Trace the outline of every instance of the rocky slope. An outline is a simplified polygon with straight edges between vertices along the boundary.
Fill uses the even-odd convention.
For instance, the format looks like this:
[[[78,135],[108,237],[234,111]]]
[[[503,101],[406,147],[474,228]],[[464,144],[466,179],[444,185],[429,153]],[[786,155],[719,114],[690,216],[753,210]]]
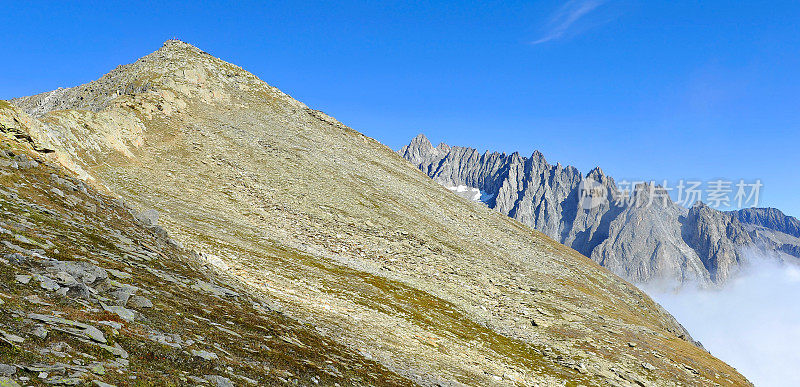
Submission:
[[[278,311],[338,348],[332,364],[342,373],[342,384],[350,384],[345,368],[362,361],[366,365],[363,384],[372,384],[372,377],[401,385],[406,380],[426,385],[604,385],[749,384],[740,374],[696,345],[676,321],[642,292],[573,250],[501,214],[452,195],[386,147],[291,98],[247,72],[184,43],[169,40],[160,50],[86,85],[14,100],[0,111],[4,133],[33,145],[42,157],[65,166],[78,177],[140,209],[156,209],[161,215],[159,221],[177,243],[199,253],[186,257],[189,263],[180,266],[188,278],[192,262],[230,280],[225,287]],[[210,344],[197,348],[218,354],[210,363],[216,374],[233,380],[220,360],[225,352]],[[299,336],[283,335],[288,343],[313,353],[328,351],[324,345],[293,340]],[[225,313],[235,324],[261,312],[244,307]],[[261,344],[277,351],[278,335],[268,333]],[[241,352],[260,344],[243,333]],[[303,359],[303,352],[283,351],[294,359]],[[219,300],[198,301],[216,309]],[[233,373],[256,376],[234,368]],[[236,332],[226,321],[221,327]]]
[[[1,138],[0,149],[0,275],[0,386],[16,386],[21,384],[82,385],[94,382],[98,385],[161,384],[253,385],[334,383],[408,385],[412,383],[358,353],[344,347],[270,308],[269,301],[234,291],[237,279],[219,275],[201,265],[194,252],[180,248],[146,213],[136,217],[117,199],[106,197],[39,156],[24,142]]]
[[[699,284],[708,286],[725,283],[746,261],[745,253],[750,249],[792,260],[800,256],[794,242],[777,242],[773,231],[798,232],[798,223],[790,221],[770,210],[756,209],[743,210],[735,214],[721,212],[699,203],[689,210],[674,203],[662,188],[645,184],[637,186],[631,193],[621,192],[612,179],[597,168],[584,175],[573,167],[548,164],[538,150],[528,159],[517,154],[481,153],[472,148],[452,147],[444,144],[434,147],[424,135],[419,135],[399,151],[400,155],[443,186],[479,191],[488,206],[524,223],[571,247],[622,277],[634,282],[660,281]]]

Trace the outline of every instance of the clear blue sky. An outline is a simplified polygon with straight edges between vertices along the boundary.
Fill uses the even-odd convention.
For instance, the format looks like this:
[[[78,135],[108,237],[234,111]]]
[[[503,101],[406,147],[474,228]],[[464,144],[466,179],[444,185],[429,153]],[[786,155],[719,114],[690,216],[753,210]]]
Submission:
[[[800,2],[662,1],[606,1],[598,0],[503,2],[470,5],[451,2],[252,2],[240,1],[201,6],[188,2],[27,2],[3,0],[0,75],[0,99],[81,84],[157,49],[164,40],[176,36],[252,72],[310,106],[325,111],[358,130],[396,149],[422,131],[434,141],[528,155],[537,148],[551,161],[574,165],[585,172],[597,165],[618,179],[763,179],[762,205],[776,206],[793,215],[800,216],[800,151]]]

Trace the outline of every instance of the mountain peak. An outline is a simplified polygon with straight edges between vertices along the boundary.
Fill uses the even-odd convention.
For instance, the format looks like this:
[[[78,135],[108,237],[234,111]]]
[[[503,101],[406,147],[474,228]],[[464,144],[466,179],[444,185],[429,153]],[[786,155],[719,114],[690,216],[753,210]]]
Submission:
[[[420,133],[407,145],[403,147],[399,150],[399,154],[413,163],[419,164],[420,163],[431,158],[440,153],[445,153],[449,151],[449,148],[445,148],[440,145],[438,148],[434,148],[431,142],[424,134]]]
[[[51,111],[64,110],[87,110],[97,112],[115,104],[134,106],[131,99],[142,98],[148,99],[148,104],[162,110],[168,105],[167,109],[172,111],[193,103],[227,103],[234,94],[253,103],[260,103],[265,100],[278,99],[289,100],[285,94],[271,87],[252,74],[232,64],[215,57],[188,43],[176,39],[166,40],[159,49],[129,64],[119,66],[96,80],[79,86],[59,89],[31,96],[14,99],[10,101],[33,116],[41,116]],[[306,106],[292,100],[291,104],[296,108]]]
[[[543,154],[543,153],[538,150],[536,150],[532,153],[531,157],[531,161],[532,160],[539,164],[546,164],[547,162]]]
[[[594,178],[595,180],[599,180],[605,176],[605,175],[602,169],[598,166],[594,167],[591,171],[587,173],[586,177],[590,178]]]
[[[422,133],[420,133],[411,141],[411,145],[423,146],[428,147],[428,146],[433,147],[433,146],[429,139]]]
[[[160,48],[152,53],[140,58],[138,61],[146,62],[150,60],[169,62],[182,66],[194,61],[213,60],[226,63],[222,59],[216,58],[205,51],[187,42],[175,39],[171,39],[164,42]]]
[[[199,50],[197,47],[187,42],[180,40],[176,38],[172,38],[165,41],[162,45],[162,49],[190,49]]]
[[[615,188],[616,184],[614,180],[611,176],[606,175],[602,169],[598,166],[586,174],[586,178],[590,179],[602,184],[606,185],[607,187],[611,187]]]

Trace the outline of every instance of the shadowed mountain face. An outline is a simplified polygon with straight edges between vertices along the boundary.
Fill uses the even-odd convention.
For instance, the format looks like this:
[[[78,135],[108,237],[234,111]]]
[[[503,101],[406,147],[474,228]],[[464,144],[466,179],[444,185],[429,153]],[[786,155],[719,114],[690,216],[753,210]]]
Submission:
[[[486,205],[524,223],[569,246],[626,279],[635,282],[660,281],[709,285],[725,283],[745,262],[744,252],[751,248],[784,259],[795,260],[800,245],[798,221],[773,210],[749,209],[733,213],[724,213],[699,203],[689,210],[673,203],[665,191],[656,186],[640,185],[630,194],[620,192],[613,179],[597,168],[583,176],[575,167],[548,164],[538,150],[528,159],[517,154],[481,153],[474,149],[441,144],[435,148],[424,135],[419,135],[399,151],[400,155],[443,186],[478,190]]]
[[[243,70],[179,41],[169,41],[158,51],[86,85],[14,100],[0,109],[3,132],[31,143],[47,159],[61,164],[82,179],[140,209],[156,209],[171,238],[199,253],[192,258],[235,281],[234,290],[265,302],[343,348],[353,361],[373,361],[379,371],[423,384],[514,385],[563,384],[565,379],[577,384],[748,384],[740,374],[696,345],[676,321],[642,292],[587,258],[508,217],[459,198],[418,171],[390,149],[295,100]],[[561,169],[551,174],[567,177],[572,172]],[[568,195],[567,182],[557,195]],[[581,234],[586,241],[603,239]],[[507,188],[501,195],[512,196],[514,191]],[[513,173],[525,174],[523,165]]]

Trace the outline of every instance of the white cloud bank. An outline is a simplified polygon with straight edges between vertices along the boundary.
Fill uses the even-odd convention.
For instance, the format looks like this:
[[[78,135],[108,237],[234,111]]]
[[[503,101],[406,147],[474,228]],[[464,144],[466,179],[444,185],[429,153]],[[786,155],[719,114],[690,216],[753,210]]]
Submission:
[[[683,289],[677,292],[643,288],[653,298],[677,318],[687,329],[695,339],[700,341],[714,355],[734,367],[757,386],[800,386],[800,268],[794,265],[778,263],[772,259],[751,259],[749,267],[744,273],[720,290]]]

